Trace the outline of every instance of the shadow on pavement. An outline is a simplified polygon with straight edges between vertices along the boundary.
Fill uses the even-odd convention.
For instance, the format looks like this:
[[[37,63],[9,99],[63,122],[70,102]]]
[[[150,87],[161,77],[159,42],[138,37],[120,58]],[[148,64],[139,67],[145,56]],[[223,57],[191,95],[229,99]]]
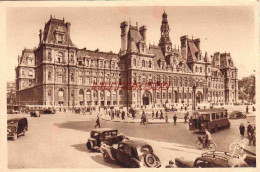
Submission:
[[[98,163],[111,168],[125,168],[120,166],[114,162],[108,163],[104,161],[101,152],[100,155],[97,155],[91,156],[91,159],[97,163]]]
[[[89,153],[93,153],[86,148],[86,144],[84,143],[80,144],[71,145],[72,147],[79,151]]]
[[[60,123],[54,123],[54,125],[60,127],[58,128],[62,128],[73,129],[83,131],[91,131],[95,125],[95,122],[93,121],[66,121],[68,122]]]

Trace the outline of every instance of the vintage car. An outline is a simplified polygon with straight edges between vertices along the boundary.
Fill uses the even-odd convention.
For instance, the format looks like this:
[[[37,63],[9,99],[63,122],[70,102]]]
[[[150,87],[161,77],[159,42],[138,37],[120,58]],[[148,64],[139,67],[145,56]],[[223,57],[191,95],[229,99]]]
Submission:
[[[160,159],[153,153],[153,150],[151,146],[145,142],[140,140],[125,140],[123,141],[118,143],[111,146],[106,144],[102,144],[101,149],[100,149],[102,153],[104,161],[106,162],[115,161],[119,163],[123,164],[131,168],[149,167],[152,168],[159,168],[161,165]]]
[[[242,113],[244,112],[238,111],[232,111],[229,115],[229,119],[233,119],[246,118],[246,114]]]
[[[7,122],[7,138],[13,138],[11,139],[16,140],[18,136],[23,135],[25,135],[28,130],[28,123],[27,118],[12,118],[14,119],[9,119]]]
[[[91,151],[99,150],[100,147],[102,142],[104,142],[109,145],[111,145],[119,142],[126,138],[123,134],[119,134],[117,129],[109,128],[98,128],[100,129],[95,129],[91,131],[90,136],[92,138],[89,138],[86,144],[87,149]]]
[[[202,154],[201,157],[196,158],[195,161],[186,160],[184,157],[175,159],[175,164],[177,167],[184,168],[205,168],[224,167],[249,167],[247,163],[245,162],[243,157],[239,156],[238,154],[234,154],[226,152],[216,151],[211,151]]]

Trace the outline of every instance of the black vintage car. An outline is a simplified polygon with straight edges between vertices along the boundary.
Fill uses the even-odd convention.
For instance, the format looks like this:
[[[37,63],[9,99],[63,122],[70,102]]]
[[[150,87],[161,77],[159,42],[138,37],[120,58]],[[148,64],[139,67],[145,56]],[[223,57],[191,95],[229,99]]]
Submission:
[[[229,119],[233,119],[246,118],[246,114],[240,111],[232,111],[229,115]]]
[[[104,144],[102,144],[101,149],[104,161],[107,162],[115,161],[125,165],[131,168],[139,168],[144,167],[157,168],[161,167],[161,163],[159,158],[155,155],[151,146],[145,142],[140,140],[125,140],[117,144],[115,144],[111,146]]]
[[[16,140],[18,136],[23,135],[25,135],[28,130],[28,123],[27,118],[12,118],[14,119],[9,119],[7,122],[7,138],[13,138],[11,139]]]
[[[89,138],[86,144],[87,149],[92,151],[99,150],[100,147],[102,142],[104,142],[109,145],[111,145],[119,142],[126,138],[123,134],[118,134],[118,130],[117,129],[109,128],[98,128],[100,129],[95,129],[91,131],[90,136],[92,138]]]
[[[201,157],[196,158],[195,161],[190,160],[186,160],[184,157],[175,159],[175,164],[177,167],[184,168],[205,168],[224,167],[248,167],[248,164],[245,162],[243,157],[242,157],[237,154],[232,154],[227,152],[215,151],[211,151],[202,154]]]

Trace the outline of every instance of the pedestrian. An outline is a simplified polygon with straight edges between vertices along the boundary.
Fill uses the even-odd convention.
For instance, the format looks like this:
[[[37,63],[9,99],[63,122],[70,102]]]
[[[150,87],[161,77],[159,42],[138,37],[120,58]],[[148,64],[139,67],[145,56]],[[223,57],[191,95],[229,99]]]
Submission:
[[[254,126],[252,134],[252,137],[253,145],[256,146],[256,127]]]
[[[254,112],[256,110],[254,106],[253,105],[252,110]]]
[[[181,112],[183,110],[183,106],[181,106]]]
[[[185,111],[187,111],[187,107],[186,106],[184,107]]]
[[[125,113],[126,112],[122,111],[122,120],[126,119],[125,118]]]
[[[168,116],[166,111],[165,118],[166,123],[168,123]]]
[[[249,145],[251,145],[252,137],[252,130],[253,128],[249,121],[248,120],[247,132],[249,143]]]
[[[248,115],[248,111],[249,109],[247,104],[246,108],[246,112]]]
[[[242,137],[243,140],[244,137],[245,127],[243,123],[241,123],[239,128],[241,137]]]
[[[158,111],[156,111],[156,119],[158,119]]]
[[[184,119],[185,120],[184,122],[186,125],[187,119],[187,114],[185,114]]]
[[[160,119],[164,119],[162,110],[160,110]]]
[[[152,111],[152,119],[154,119],[154,111]]]
[[[97,117],[95,128],[98,126],[100,129],[100,125],[99,114]]]
[[[174,125],[176,125],[177,117],[175,112],[175,114],[174,117],[173,115]]]

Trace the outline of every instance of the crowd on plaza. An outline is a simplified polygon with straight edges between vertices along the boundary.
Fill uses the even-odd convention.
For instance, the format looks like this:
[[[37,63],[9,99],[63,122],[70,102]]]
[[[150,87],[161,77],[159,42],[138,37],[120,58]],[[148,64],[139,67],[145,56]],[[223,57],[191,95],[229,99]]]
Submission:
[[[239,128],[240,134],[242,139],[244,139],[245,135],[245,130],[246,130],[248,141],[249,139],[249,147],[252,143],[254,147],[255,145],[256,147],[256,126],[252,126],[252,125],[248,120],[248,124],[246,128],[245,127],[243,123],[240,124]]]

